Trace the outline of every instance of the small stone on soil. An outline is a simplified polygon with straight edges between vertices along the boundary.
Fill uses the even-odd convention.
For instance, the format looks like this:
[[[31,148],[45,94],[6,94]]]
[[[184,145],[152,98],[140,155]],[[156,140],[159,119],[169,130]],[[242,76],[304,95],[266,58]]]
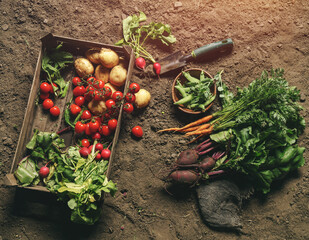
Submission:
[[[5,31],[7,31],[9,27],[9,25],[7,24],[3,24],[2,26],[2,30]]]
[[[182,2],[178,1],[174,3],[174,6],[176,9],[182,7]]]

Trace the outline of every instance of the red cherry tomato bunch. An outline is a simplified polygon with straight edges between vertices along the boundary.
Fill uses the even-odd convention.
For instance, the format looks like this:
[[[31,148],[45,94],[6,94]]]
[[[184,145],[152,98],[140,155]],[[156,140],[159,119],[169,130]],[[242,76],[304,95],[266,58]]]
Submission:
[[[42,101],[42,106],[44,110],[49,111],[52,116],[56,117],[60,115],[60,111],[59,107],[54,105],[54,101],[51,99],[53,96],[56,89],[57,91],[58,87],[55,83],[53,83],[53,87],[50,83],[46,82],[42,82],[40,85],[40,94],[39,96]]]

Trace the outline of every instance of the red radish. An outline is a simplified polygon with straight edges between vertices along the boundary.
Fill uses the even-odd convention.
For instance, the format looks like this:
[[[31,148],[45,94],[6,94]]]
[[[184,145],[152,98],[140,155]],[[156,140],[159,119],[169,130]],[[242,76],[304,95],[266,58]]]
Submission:
[[[156,74],[159,75],[161,71],[161,65],[157,62],[156,61],[153,65],[153,68]]]
[[[101,153],[101,157],[105,160],[108,160],[111,154],[111,151],[107,148],[105,149],[103,149]]]
[[[81,145],[84,147],[89,147],[90,145],[90,143],[88,139],[82,139],[81,141]]]
[[[40,168],[39,172],[39,176],[42,178],[46,178],[49,174],[49,168],[47,167],[47,163],[46,165]]]
[[[102,158],[100,153],[97,153],[96,157],[95,158],[96,160],[100,160]]]
[[[79,152],[81,156],[87,158],[85,157],[89,157],[87,156],[92,152],[88,149],[90,148],[84,147],[82,147],[79,151]]]
[[[100,139],[101,139],[101,134],[98,132],[92,134],[92,139],[95,139],[93,140],[98,139],[96,140]]]
[[[140,57],[138,57],[137,59],[136,57],[135,63],[136,67],[142,70],[144,70],[146,65],[146,62],[144,58]]]
[[[99,143],[98,142],[95,146],[95,150],[98,151],[102,151],[104,148],[103,144]]]

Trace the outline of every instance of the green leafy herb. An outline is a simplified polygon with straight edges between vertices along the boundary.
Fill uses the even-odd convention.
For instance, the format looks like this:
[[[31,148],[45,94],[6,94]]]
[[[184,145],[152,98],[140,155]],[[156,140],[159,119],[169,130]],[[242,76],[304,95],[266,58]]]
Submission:
[[[248,176],[257,189],[265,193],[269,192],[271,184],[274,180],[280,179],[288,173],[304,165],[303,153],[305,149],[296,145],[300,134],[304,131],[305,125],[305,120],[299,115],[302,108],[298,102],[300,96],[299,91],[294,87],[290,87],[284,78],[282,69],[271,70],[269,75],[265,70],[259,79],[254,80],[247,88],[238,89],[237,93],[232,100],[225,101],[225,107],[220,111],[214,114],[218,118],[213,121],[214,129],[217,133],[210,136],[212,140],[222,144],[226,144],[228,151],[228,161],[216,167],[223,170],[230,169],[240,172]]]
[[[69,64],[73,63],[73,55],[70,53],[63,51],[60,50],[63,44],[59,44],[55,49],[52,49],[48,52],[44,52],[44,54],[42,60],[42,70],[46,73],[47,77],[47,81],[51,83],[53,88],[55,95],[61,98],[65,97],[66,94],[69,86],[69,82],[66,82],[61,75],[61,70],[68,66]],[[52,83],[54,83],[59,87],[55,87]]]
[[[168,45],[176,42],[176,38],[171,34],[171,29],[169,25],[161,23],[152,22],[148,24],[141,25],[141,23],[147,20],[146,16],[143,12],[139,12],[139,16],[135,14],[132,15],[123,20],[123,38],[115,44],[118,45],[130,45],[133,49],[135,53],[136,57],[142,57],[149,60],[154,63],[156,62],[152,55],[146,50],[144,45],[148,39],[156,40],[156,39],[160,40],[163,44]]]
[[[103,192],[109,192],[113,197],[117,189],[116,184],[107,179],[106,173],[108,165],[108,161],[96,161],[95,157],[97,154],[94,147],[87,159],[81,157],[78,146],[71,146],[65,151],[61,150],[66,147],[62,138],[56,133],[43,132],[36,130],[32,138],[26,146],[30,154],[20,162],[16,171],[15,175],[19,181],[24,186],[35,185],[40,182],[38,171],[38,163],[43,163],[50,162],[49,166],[50,170],[49,176],[43,180],[47,188],[58,196],[59,200],[67,202],[68,206],[72,211],[70,219],[74,222],[91,225],[98,221],[100,214],[100,206]]]

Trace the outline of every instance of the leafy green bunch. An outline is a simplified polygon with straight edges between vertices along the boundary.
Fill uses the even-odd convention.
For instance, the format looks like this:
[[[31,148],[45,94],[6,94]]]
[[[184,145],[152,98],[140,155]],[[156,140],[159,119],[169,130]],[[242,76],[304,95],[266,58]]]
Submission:
[[[209,136],[215,141],[226,145],[229,153],[228,160],[218,168],[226,170],[228,169],[243,173],[251,180],[257,189],[265,193],[269,192],[271,184],[274,180],[280,179],[290,172],[304,165],[305,161],[303,157],[304,148],[297,145],[297,141],[301,133],[303,133],[305,126],[304,118],[300,114],[302,108],[299,104],[300,92],[294,87],[290,86],[283,76],[283,69],[271,70],[270,74],[264,71],[259,79],[254,80],[247,88],[238,89],[236,95],[231,98],[231,94],[227,91],[222,91],[223,96],[230,96],[225,101],[225,107],[217,113],[218,118],[215,121],[214,129],[218,132]]]
[[[61,98],[65,97],[66,94],[69,86],[69,81],[66,82],[63,78],[60,72],[70,64],[73,63],[73,55],[70,53],[61,50],[63,44],[59,44],[57,47],[44,52],[42,60],[42,70],[46,73],[47,79],[48,82],[52,85],[55,95]],[[53,85],[54,82],[57,86]]]
[[[132,47],[137,58],[138,57],[142,57],[149,60],[154,63],[156,62],[152,55],[145,49],[145,44],[146,40],[150,39],[154,40],[159,39],[163,44],[168,45],[176,42],[176,38],[171,34],[171,27],[167,24],[152,22],[148,24],[141,25],[141,23],[146,21],[147,19],[146,15],[142,12],[140,12],[139,15],[134,14],[130,16],[123,20],[123,38],[115,44],[118,45],[128,45]]]
[[[68,207],[72,210],[71,219],[73,222],[91,225],[98,221],[101,211],[100,205],[102,202],[103,191],[109,193],[113,196],[117,190],[116,184],[107,178],[106,174],[109,162],[104,160],[98,161],[94,160],[97,154],[94,147],[86,159],[81,157],[78,146],[70,146],[67,150],[62,150],[66,147],[62,138],[56,133],[43,132],[36,130],[32,138],[26,147],[28,151],[29,155],[20,162],[14,174],[23,186],[36,185],[40,183],[40,179],[38,174],[39,168],[39,164],[45,164],[49,162],[49,167],[50,171],[48,177],[44,178],[43,181],[48,189],[57,195],[59,200],[67,203]]]

